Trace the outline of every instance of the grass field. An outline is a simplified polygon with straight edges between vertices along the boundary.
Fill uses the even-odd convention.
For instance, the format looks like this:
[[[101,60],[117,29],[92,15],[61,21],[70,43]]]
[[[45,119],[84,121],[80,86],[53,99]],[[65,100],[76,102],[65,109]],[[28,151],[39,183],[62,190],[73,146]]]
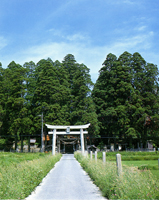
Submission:
[[[51,154],[39,153],[0,153],[0,199],[23,199],[29,195],[34,189],[37,185],[39,185],[42,180],[47,174],[54,166],[57,161],[61,158],[61,154],[57,154],[56,156],[52,156]]]
[[[122,165],[125,165],[131,167],[136,167],[142,171],[142,173],[144,169],[149,169],[153,175],[155,179],[159,179],[159,173],[158,164],[159,152],[107,152],[106,154],[106,158],[107,162],[116,162],[116,154],[119,153],[121,154],[122,161]],[[98,152],[98,158],[101,159],[102,159],[102,152]],[[144,174],[146,172],[145,170]]]
[[[142,172],[146,173],[146,170],[142,170],[142,166],[143,168],[144,166],[148,168],[148,170],[149,168],[155,179],[156,178],[158,181],[159,179],[159,172],[158,165],[158,161],[154,160],[145,160],[139,161],[139,160],[137,161],[122,161],[122,165],[124,166],[125,165],[131,167],[136,167],[140,169],[141,169]],[[112,163],[117,163],[114,161],[106,161]],[[153,169],[154,167],[155,169],[155,170]]]
[[[47,155],[43,153],[13,153],[1,152],[0,155],[0,165],[7,166],[11,165],[12,164],[17,164],[24,161],[30,161],[34,159],[38,159],[42,157],[44,157]]]
[[[116,162],[114,162],[116,153],[109,154],[109,156],[107,156],[107,161],[105,165],[103,163],[101,159],[98,159],[96,163],[95,159],[91,160],[83,156],[79,153],[75,153],[75,156],[77,160],[81,163],[81,165],[84,169],[90,176],[94,182],[100,189],[102,191],[103,195],[109,199],[159,199],[159,183],[156,175],[152,174],[150,170],[139,170],[140,164],[142,165],[145,160],[144,161],[143,156],[147,156],[146,154],[142,155],[142,156],[140,155],[135,154],[134,157],[138,156],[138,160],[136,161],[127,161],[126,154],[124,151],[123,154],[125,154],[126,161],[122,161],[123,169],[123,173],[119,176],[117,175],[117,171]],[[138,161],[140,156],[141,156],[142,161],[142,162]],[[158,161],[156,160],[151,160],[154,162],[153,164]],[[127,158],[131,155],[127,154]],[[147,165],[148,164],[152,163],[148,161]],[[158,169],[153,171],[158,172]],[[136,165],[138,167],[133,167]],[[100,155],[97,156],[100,157]]]
[[[137,167],[142,170],[143,169],[146,167],[146,168],[150,169],[150,170],[154,177],[155,178],[158,180],[159,180],[159,172],[158,165],[158,161],[154,160],[145,160],[143,161],[122,161],[122,164],[125,165],[132,167],[132,166]],[[147,172],[145,171],[144,171],[145,173]]]
[[[116,154],[119,153],[121,154],[123,162],[124,161],[132,161],[130,160],[135,161],[136,159],[136,161],[140,160],[138,161],[145,160],[158,160],[159,156],[159,152],[128,152],[122,151],[124,152],[106,152],[106,154],[107,160],[111,161],[115,161],[116,159]],[[98,152],[98,158],[101,159],[102,159],[102,152]]]

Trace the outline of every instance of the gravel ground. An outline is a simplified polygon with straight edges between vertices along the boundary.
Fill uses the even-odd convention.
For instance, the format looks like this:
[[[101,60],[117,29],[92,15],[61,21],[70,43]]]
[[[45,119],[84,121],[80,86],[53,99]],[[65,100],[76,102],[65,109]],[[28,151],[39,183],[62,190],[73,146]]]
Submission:
[[[32,194],[25,199],[28,200],[43,200],[47,199],[56,200],[102,200],[106,199],[101,195],[101,193],[99,190],[93,183],[89,177],[76,160],[73,154],[64,154],[61,159],[43,180],[41,184],[31,193]]]

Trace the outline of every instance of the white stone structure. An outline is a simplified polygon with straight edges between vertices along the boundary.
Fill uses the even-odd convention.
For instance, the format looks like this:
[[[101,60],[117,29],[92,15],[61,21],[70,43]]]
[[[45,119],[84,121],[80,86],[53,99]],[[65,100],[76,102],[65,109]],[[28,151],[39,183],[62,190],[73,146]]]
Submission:
[[[83,131],[83,129],[87,129],[90,125],[91,124],[81,125],[62,126],[58,125],[52,125],[44,124],[48,127],[46,128],[53,130],[47,133],[49,134],[53,134],[52,143],[52,155],[55,155],[56,139],[56,135],[67,135],[71,134],[75,135],[76,134],[80,134],[81,145],[81,149],[83,156],[85,151],[84,146],[84,134],[86,134],[89,132],[87,131]],[[60,130],[64,129],[66,131],[57,131],[58,129]],[[75,129],[79,129],[79,131],[74,131]],[[73,131],[71,131],[69,130],[73,129]]]

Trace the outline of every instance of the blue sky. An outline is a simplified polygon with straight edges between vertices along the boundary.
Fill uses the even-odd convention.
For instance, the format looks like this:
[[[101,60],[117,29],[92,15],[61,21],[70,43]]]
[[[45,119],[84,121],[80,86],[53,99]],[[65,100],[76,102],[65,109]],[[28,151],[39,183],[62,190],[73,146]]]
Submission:
[[[26,62],[32,61],[36,63],[41,59],[50,57],[53,61],[58,60],[61,62],[66,55],[70,53],[74,55],[77,62],[79,63],[83,63],[90,69],[90,73],[94,83],[98,77],[98,72],[108,53],[114,53],[117,57],[125,51],[132,53],[139,52],[146,61],[153,63],[159,66],[159,0],[0,0],[0,62],[2,63],[2,67],[6,68],[9,63],[14,60],[17,63],[22,65]]]

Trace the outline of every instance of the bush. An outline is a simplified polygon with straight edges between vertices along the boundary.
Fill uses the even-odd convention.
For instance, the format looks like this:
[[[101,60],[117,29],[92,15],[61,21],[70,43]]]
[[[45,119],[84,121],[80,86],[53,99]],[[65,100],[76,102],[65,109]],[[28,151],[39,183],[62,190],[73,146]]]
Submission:
[[[103,195],[109,199],[159,199],[159,183],[153,180],[151,172],[149,170],[147,173],[143,173],[139,171],[136,167],[128,167],[124,166],[123,171],[121,176],[118,176],[117,173],[116,164],[111,162],[106,162],[105,166],[101,160],[95,161],[88,158],[83,157],[80,153],[75,153],[75,158],[79,161],[81,165],[84,169],[90,176],[94,182],[100,189],[102,191]]]

